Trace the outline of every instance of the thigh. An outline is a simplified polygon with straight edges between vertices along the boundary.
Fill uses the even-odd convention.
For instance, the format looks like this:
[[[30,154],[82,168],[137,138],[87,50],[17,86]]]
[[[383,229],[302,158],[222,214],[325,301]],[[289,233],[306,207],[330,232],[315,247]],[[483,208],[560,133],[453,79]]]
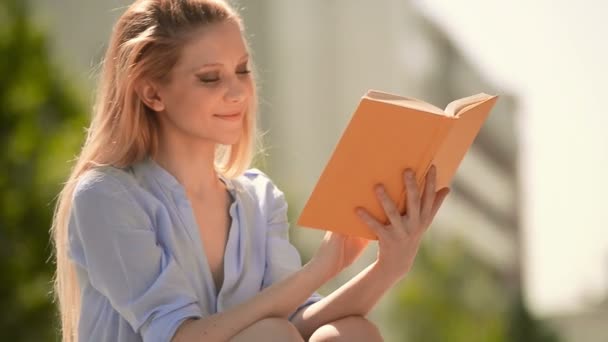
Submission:
[[[264,341],[273,342],[281,342],[285,341],[302,342],[303,340],[299,332],[295,326],[286,319],[276,318],[267,318],[259,321],[246,328],[240,332],[229,341],[234,342]]]
[[[375,324],[361,316],[349,316],[324,325],[318,328],[312,335],[309,340],[310,342],[333,341],[363,341],[368,342],[383,341],[383,338]]]

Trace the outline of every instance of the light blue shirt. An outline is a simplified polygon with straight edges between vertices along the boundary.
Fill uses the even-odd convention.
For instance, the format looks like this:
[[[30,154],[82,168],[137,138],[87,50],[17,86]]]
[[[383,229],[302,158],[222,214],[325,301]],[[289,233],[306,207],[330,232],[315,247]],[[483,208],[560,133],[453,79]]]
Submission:
[[[174,177],[150,158],[129,168],[102,167],[89,171],[79,180],[74,194],[69,226],[69,256],[76,266],[82,301],[79,329],[80,340],[90,341],[169,341],[181,323],[189,317],[204,317],[233,307],[256,295],[264,288],[284,278],[301,267],[300,256],[288,237],[287,205],[283,194],[261,171],[254,169],[235,179],[223,179],[233,199],[229,211],[232,220],[224,256],[224,279],[220,290],[216,290],[192,208],[183,188]],[[315,292],[299,309],[321,299]]]

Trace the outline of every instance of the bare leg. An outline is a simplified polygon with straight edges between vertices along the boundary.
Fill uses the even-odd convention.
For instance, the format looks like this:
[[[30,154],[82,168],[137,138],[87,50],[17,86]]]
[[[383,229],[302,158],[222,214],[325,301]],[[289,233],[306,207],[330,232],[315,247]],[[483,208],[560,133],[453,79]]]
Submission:
[[[365,318],[360,316],[349,316],[339,320],[326,324],[318,328],[312,335],[309,340],[310,342],[341,341],[353,341],[351,342],[362,341],[369,342],[384,341],[377,327],[371,322]]]

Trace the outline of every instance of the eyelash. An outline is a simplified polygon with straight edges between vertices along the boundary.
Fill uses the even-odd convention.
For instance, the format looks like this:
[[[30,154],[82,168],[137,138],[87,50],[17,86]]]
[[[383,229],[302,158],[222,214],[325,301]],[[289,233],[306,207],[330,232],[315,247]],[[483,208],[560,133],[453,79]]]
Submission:
[[[220,81],[220,78],[208,79],[202,78],[204,77],[199,77],[199,79],[202,83],[207,84],[211,84]],[[235,73],[241,76],[247,75],[251,73],[251,70],[247,69],[249,70],[239,71],[238,71]]]

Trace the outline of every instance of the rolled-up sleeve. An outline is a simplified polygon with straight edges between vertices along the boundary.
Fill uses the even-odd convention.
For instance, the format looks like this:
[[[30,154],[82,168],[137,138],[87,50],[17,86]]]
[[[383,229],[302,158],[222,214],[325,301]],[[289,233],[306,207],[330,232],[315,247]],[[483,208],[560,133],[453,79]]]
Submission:
[[[202,317],[193,288],[189,286],[182,269],[157,240],[151,217],[135,199],[127,187],[108,173],[86,184],[78,184],[74,194],[69,225],[70,255],[73,260],[87,271],[90,285],[106,297],[114,308],[131,326],[136,333],[141,334],[143,341],[169,341],[182,321],[190,317]]]
[[[267,216],[267,248],[266,253],[267,259],[263,286],[266,287],[276,282],[281,280],[300,269],[302,266],[300,254],[296,248],[289,240],[289,225],[287,213],[288,205],[285,199],[283,192],[276,187],[269,179],[262,175],[266,180],[265,198],[264,203]],[[321,300],[322,296],[315,292],[289,317],[291,319],[296,312],[304,307]]]

